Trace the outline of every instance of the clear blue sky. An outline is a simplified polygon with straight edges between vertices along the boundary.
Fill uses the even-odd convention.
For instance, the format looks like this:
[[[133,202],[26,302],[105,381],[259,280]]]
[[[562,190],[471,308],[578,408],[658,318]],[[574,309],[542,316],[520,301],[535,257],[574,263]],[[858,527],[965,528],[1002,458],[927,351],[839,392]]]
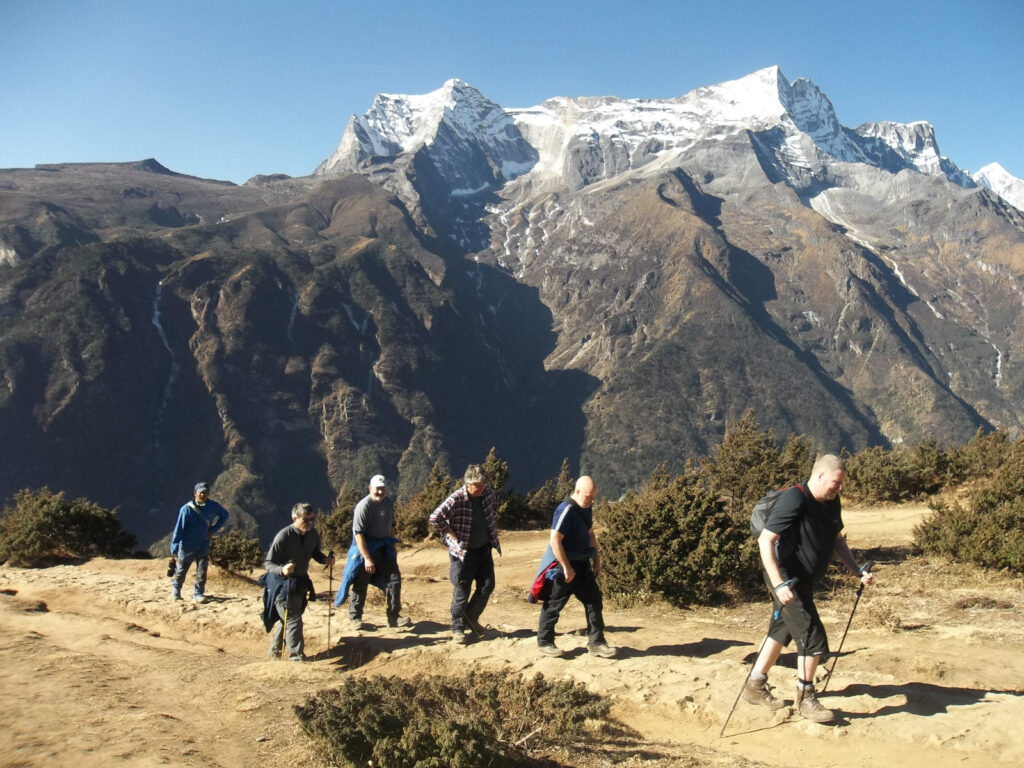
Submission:
[[[929,121],[935,126],[941,151],[969,171],[996,160],[1017,177],[1024,177],[1024,2],[1013,0],[760,1],[622,0],[362,0],[277,0],[0,0],[0,169],[58,162],[126,161],[154,157],[174,171],[241,183],[256,173],[308,174],[335,149],[350,114],[365,112],[376,93],[425,93],[458,76],[504,107],[528,107],[554,96],[612,95],[627,98],[668,98],[777,64],[791,81],[802,76],[815,82],[832,101],[842,123],[852,127],[867,121]]]

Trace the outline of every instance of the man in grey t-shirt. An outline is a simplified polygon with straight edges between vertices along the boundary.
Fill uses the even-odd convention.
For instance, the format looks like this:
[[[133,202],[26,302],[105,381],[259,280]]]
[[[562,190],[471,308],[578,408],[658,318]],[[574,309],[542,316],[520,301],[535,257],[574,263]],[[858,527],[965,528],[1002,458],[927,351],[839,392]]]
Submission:
[[[371,583],[385,591],[388,625],[392,627],[403,627],[411,625],[409,618],[400,616],[401,602],[401,576],[394,547],[394,502],[387,495],[385,477],[376,474],[369,483],[369,494],[358,502],[353,511],[353,538],[364,564],[356,571],[352,585],[349,611],[351,628],[357,630],[362,627],[362,617],[366,596],[367,586]]]

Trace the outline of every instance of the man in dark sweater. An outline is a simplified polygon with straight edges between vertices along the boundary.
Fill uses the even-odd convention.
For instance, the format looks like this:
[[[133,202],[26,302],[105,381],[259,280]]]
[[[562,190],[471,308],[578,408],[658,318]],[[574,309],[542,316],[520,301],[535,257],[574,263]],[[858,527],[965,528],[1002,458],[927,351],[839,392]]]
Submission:
[[[282,639],[286,642],[290,661],[305,661],[302,618],[311,584],[308,574],[309,562],[311,558],[322,564],[333,566],[335,557],[326,555],[321,551],[319,534],[314,528],[314,511],[309,503],[297,503],[292,510],[292,524],[283,529],[276,535],[266,556],[265,565],[268,575],[268,584],[282,580],[282,584],[275,594],[274,605],[284,625],[275,625],[268,655],[276,657],[281,651]]]
[[[833,455],[823,455],[816,460],[809,480],[804,485],[791,487],[779,498],[758,539],[764,577],[773,601],[773,617],[764,643],[742,694],[745,701],[777,710],[786,704],[774,698],[766,684],[768,672],[790,640],[796,640],[799,679],[796,702],[799,713],[805,718],[821,723],[833,722],[834,713],[819,702],[814,687],[814,676],[819,663],[827,659],[829,652],[827,637],[813,600],[813,583],[823,576],[834,552],[866,586],[872,582],[872,573],[860,569],[841,532],[843,528],[839,495],[845,476],[845,462]]]

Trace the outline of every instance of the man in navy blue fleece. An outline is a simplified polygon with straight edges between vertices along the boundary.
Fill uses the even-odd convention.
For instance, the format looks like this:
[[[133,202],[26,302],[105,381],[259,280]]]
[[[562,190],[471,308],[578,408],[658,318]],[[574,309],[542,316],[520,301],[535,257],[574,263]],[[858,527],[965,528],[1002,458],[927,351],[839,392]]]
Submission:
[[[228,513],[221,505],[209,498],[209,485],[205,482],[199,482],[194,487],[194,499],[183,505],[180,509],[170,542],[171,555],[175,558],[175,569],[172,579],[172,595],[174,600],[181,600],[181,590],[187,571],[193,562],[196,566],[194,581],[193,600],[201,603],[206,602],[205,587],[209,562],[210,538],[223,527],[228,518]]]
[[[564,652],[555,645],[555,627],[561,611],[574,594],[583,604],[587,621],[589,653],[604,658],[612,658],[616,651],[607,644],[604,636],[603,597],[596,580],[600,572],[600,560],[597,548],[597,538],[593,528],[592,504],[596,496],[596,487],[591,477],[583,476],[578,479],[569,500],[562,502],[554,512],[549,543],[551,552],[561,568],[561,573],[555,577],[549,597],[544,601],[539,622],[538,637],[539,650],[545,655],[559,657]]]

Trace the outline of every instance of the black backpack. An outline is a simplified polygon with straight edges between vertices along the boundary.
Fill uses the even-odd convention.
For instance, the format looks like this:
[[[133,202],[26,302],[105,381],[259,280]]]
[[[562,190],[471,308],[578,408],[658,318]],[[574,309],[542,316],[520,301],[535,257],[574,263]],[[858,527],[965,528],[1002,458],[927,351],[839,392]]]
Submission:
[[[796,487],[800,489],[802,494],[806,495],[806,491],[800,483],[794,486],[789,486],[784,488],[771,490],[755,503],[750,518],[750,526],[753,536],[757,538],[765,526],[778,500],[785,491],[792,487]]]

